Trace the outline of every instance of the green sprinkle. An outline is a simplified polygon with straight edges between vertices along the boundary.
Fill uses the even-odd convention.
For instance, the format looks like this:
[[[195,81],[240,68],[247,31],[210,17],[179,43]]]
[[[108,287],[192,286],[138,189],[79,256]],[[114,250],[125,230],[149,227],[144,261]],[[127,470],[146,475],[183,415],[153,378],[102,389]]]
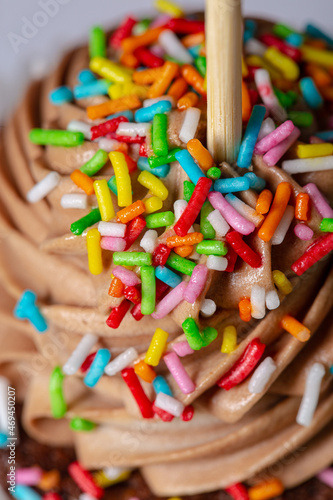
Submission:
[[[290,107],[291,103],[292,103],[290,98],[284,92],[279,89],[275,87],[274,88],[274,92],[277,97],[279,102],[282,107],[286,108]]]
[[[101,220],[101,217],[100,212],[98,208],[94,208],[90,213],[76,221],[72,223],[70,229],[73,234],[77,235],[81,235],[86,228],[90,227]]]
[[[200,231],[203,235],[204,239],[214,239],[216,235],[216,233],[213,227],[207,218],[208,216],[214,209],[208,200],[203,205],[201,210],[200,221]]]
[[[167,226],[169,226],[173,224],[175,219],[174,213],[170,211],[166,211],[166,212],[155,213],[147,216],[146,219],[146,227],[149,229],[157,228]]]
[[[100,26],[96,26],[91,29],[90,33],[89,46],[89,55],[91,59],[95,57],[106,57],[106,39],[104,30]]]
[[[290,111],[288,114],[288,118],[293,122],[295,126],[300,127],[309,127],[312,125],[313,121],[313,117],[312,113],[308,112],[296,111]]]
[[[198,71],[202,77],[205,77],[206,73],[206,65],[207,67],[206,61],[206,57],[204,56],[198,56],[195,60],[195,65]]]
[[[101,149],[96,152],[92,158],[83,165],[80,168],[81,171],[90,177],[95,175],[98,171],[102,169],[108,160],[108,153]]]
[[[288,26],[281,23],[277,24],[276,23],[273,27],[273,33],[277,36],[284,39],[291,35],[296,33],[293,29]]]
[[[97,425],[93,422],[82,418],[77,417],[70,420],[70,428],[73,430],[78,432],[83,431],[91,431],[95,429]]]
[[[200,350],[203,346],[202,338],[201,337],[198,326],[193,318],[189,317],[182,323],[182,327],[184,331],[188,343],[193,350]]]
[[[289,97],[291,104],[291,105],[295,104],[297,101],[299,96],[295,91],[291,90],[290,90],[285,94]]]
[[[177,255],[176,253],[172,252],[167,260],[167,265],[168,265],[175,270],[187,275],[191,276],[192,273],[196,265],[195,263],[183,257]]]
[[[186,181],[188,180],[184,181],[184,200],[189,201],[193,193],[195,186],[191,181]]]
[[[152,256],[150,253],[140,252],[129,252],[113,252],[113,260],[114,264],[119,265],[138,266],[142,266],[146,265],[149,266],[152,264]]]
[[[324,232],[333,232],[333,218],[324,218],[321,222],[320,226],[320,230]]]
[[[205,347],[212,343],[217,337],[218,333],[216,329],[212,327],[206,327],[201,334],[202,337],[203,347]]]
[[[133,35],[137,36],[143,34],[148,29],[150,25],[152,20],[147,18],[145,19],[144,19],[135,24],[134,28],[133,29]]]
[[[110,190],[116,195],[118,195],[118,193],[116,179],[115,175],[113,175],[109,180],[107,183]]]
[[[62,130],[54,130],[35,128],[30,131],[29,136],[30,141],[36,144],[41,145],[47,145],[67,147],[73,147],[81,145],[85,140],[83,132],[77,132]]]
[[[63,382],[65,377],[60,366],[56,366],[51,375],[49,386],[50,397],[51,411],[53,417],[57,419],[63,418],[67,411],[67,407],[63,392]]]
[[[217,167],[211,167],[207,172],[207,177],[208,177],[213,180],[216,180],[220,178],[221,176],[221,170]]]
[[[148,157],[148,162],[150,166],[152,169],[156,167],[162,166],[162,165],[171,163],[172,162],[176,161],[175,154],[180,151],[181,151],[181,148],[176,148],[172,150],[165,156],[152,156]]]
[[[153,266],[149,265],[145,265],[141,267],[141,279],[142,285],[141,290],[142,294],[141,307],[141,313],[144,315],[149,315],[153,313],[155,309],[156,295],[156,287],[155,270]]]
[[[227,247],[224,242],[220,241],[208,240],[204,240],[197,245],[196,249],[197,253],[201,254],[210,255],[223,256],[227,254]]]
[[[156,113],[153,118],[152,132],[153,138],[153,150],[155,155],[160,156],[166,156],[168,153],[167,129],[168,125],[168,118],[166,114],[162,113]]]

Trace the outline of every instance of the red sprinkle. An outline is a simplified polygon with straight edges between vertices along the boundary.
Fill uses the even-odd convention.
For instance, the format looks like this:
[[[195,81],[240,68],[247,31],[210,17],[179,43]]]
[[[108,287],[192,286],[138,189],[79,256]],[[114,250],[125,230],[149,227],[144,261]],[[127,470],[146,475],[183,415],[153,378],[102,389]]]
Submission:
[[[140,47],[135,50],[134,49],[134,54],[140,62],[143,65],[150,68],[154,68],[162,66],[166,62],[160,57],[159,57],[145,47]]]
[[[83,362],[80,368],[80,370],[82,373],[86,373],[89,369],[95,357],[97,352],[92,352],[94,353],[89,354]]]
[[[298,49],[287,44],[281,40],[281,39],[274,35],[270,34],[264,34],[259,38],[261,42],[268,46],[273,46],[275,47],[281,52],[290,58],[296,61],[300,61],[302,57],[301,51]]]
[[[171,18],[166,25],[166,28],[171,30],[179,34],[190,34],[204,32],[205,28],[204,22],[185,19],[183,18]]]
[[[248,493],[246,488],[243,484],[239,483],[237,483],[225,489],[226,492],[235,500],[249,500],[249,498]]]
[[[194,407],[191,405],[189,405],[185,407],[181,416],[181,419],[186,422],[192,420],[192,419],[194,415]]]
[[[252,250],[243,240],[241,234],[236,231],[230,231],[226,236],[226,240],[237,254],[249,265],[253,268],[257,268],[262,265],[262,261],[261,256]]]
[[[91,129],[91,139],[94,140],[100,137],[105,136],[116,131],[120,123],[130,121],[124,116],[118,116],[118,117],[108,120],[98,125],[92,126]],[[118,136],[116,138],[118,141]]]
[[[62,498],[58,493],[52,492],[50,492],[43,495],[42,500],[62,500]]]
[[[125,286],[124,291],[124,295],[126,299],[130,301],[134,304],[136,305],[141,304],[141,293],[139,289],[134,286]]]
[[[160,300],[165,292],[168,290],[169,286],[165,283],[157,279],[156,280],[156,301]],[[140,321],[144,316],[141,312],[141,304],[137,304],[131,309],[131,313],[133,317],[136,321]]]
[[[131,302],[125,299],[126,300],[123,300],[119,306],[115,307],[112,309],[110,314],[106,321],[106,324],[111,328],[115,329],[119,327],[123,319],[130,308],[131,306]]]
[[[245,380],[254,369],[260,360],[265,350],[266,345],[261,342],[258,338],[254,338],[248,345],[243,353],[239,359],[229,371],[221,377],[221,378],[217,383],[218,386],[226,390],[229,390],[236,386]]]
[[[130,173],[134,172],[137,168],[137,164],[128,154],[124,153],[123,153],[128,167],[129,173]]]
[[[129,249],[139,236],[143,230],[146,225],[146,222],[144,218],[140,215],[140,216],[136,217],[130,221],[127,225],[127,227],[124,239],[125,239],[126,243],[125,251]]]
[[[161,243],[156,248],[153,253],[152,258],[152,265],[156,267],[157,266],[165,266],[168,258],[171,252],[171,248],[167,247],[166,245]]]
[[[234,270],[238,255],[237,254],[229,244],[228,247],[228,251],[225,257],[227,259],[228,263],[227,268],[224,270],[227,272],[233,272]]]
[[[195,187],[187,206],[179,219],[173,228],[178,236],[183,236],[187,235],[190,228],[195,221],[206,199],[210,189],[212,185],[212,180],[205,177],[200,177]]]
[[[129,144],[141,144],[145,141],[145,137],[138,136],[138,135],[133,137],[131,136],[123,136],[119,135],[114,132],[110,132],[105,136],[110,139],[117,140],[117,141]]]
[[[153,418],[154,414],[153,407],[151,402],[148,398],[144,391],[136,374],[133,367],[129,367],[122,370],[121,374],[123,379],[127,385],[136,401],[142,414],[143,418]]]
[[[119,26],[109,40],[109,44],[114,48],[118,49],[121,48],[121,44],[122,40],[130,36],[132,32],[134,25],[138,22],[133,18],[129,16],[124,19],[123,23]]]
[[[139,156],[142,157],[148,157],[148,148],[146,142],[145,142],[141,144],[140,145]]]
[[[313,242],[306,250],[303,255],[292,264],[291,269],[299,276],[300,276],[317,262],[327,255],[331,251],[333,250],[333,233],[320,237]]]
[[[250,98],[251,105],[253,106],[258,103],[259,97],[259,93],[254,89],[248,89],[249,94]]]
[[[165,422],[169,422],[173,420],[174,418],[174,416],[162,409],[156,406],[154,402],[152,408],[152,410]]]
[[[98,499],[102,498],[104,494],[104,490],[99,486],[95,482],[92,475],[86,470],[82,468],[82,467],[77,461],[72,463],[68,467],[68,472],[72,478],[82,491]]]

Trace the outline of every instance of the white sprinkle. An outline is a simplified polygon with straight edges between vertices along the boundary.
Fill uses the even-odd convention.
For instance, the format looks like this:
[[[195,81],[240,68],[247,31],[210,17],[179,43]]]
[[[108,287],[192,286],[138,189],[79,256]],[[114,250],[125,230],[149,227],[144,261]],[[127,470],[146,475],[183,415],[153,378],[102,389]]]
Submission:
[[[151,123],[137,123],[125,122],[121,122],[118,127],[116,131],[117,135],[133,137],[139,136],[142,137],[146,137],[147,135],[150,131],[151,127]]]
[[[57,172],[51,172],[39,182],[31,189],[30,189],[26,195],[27,201],[31,203],[35,203],[41,200],[46,196],[54,189],[58,186],[61,178]]]
[[[62,208],[67,209],[86,209],[87,207],[88,202],[88,198],[86,194],[72,193],[74,194],[64,194],[61,199],[60,202]]]
[[[169,30],[163,30],[158,39],[159,43],[167,54],[172,57],[181,62],[190,64],[193,62],[193,58],[189,52],[180,41],[173,31]]]
[[[174,208],[175,222],[177,222],[183,213],[187,206],[187,204],[186,200],[178,199],[180,200],[175,201],[173,207]]]
[[[259,141],[269,134],[275,130],[275,125],[273,120],[271,120],[273,119],[269,117],[265,119],[262,124],[258,135],[257,141]]]
[[[180,417],[183,412],[185,407],[183,403],[182,403],[176,399],[168,395],[161,392],[157,394],[154,404],[157,407],[175,416],[176,417]]]
[[[267,46],[262,43],[258,40],[254,38],[250,38],[246,43],[244,47],[244,50],[247,55],[249,54],[252,55],[264,56],[264,55],[267,50]]]
[[[269,110],[275,119],[280,122],[284,122],[287,118],[287,113],[283,107],[280,104],[273,90],[270,77],[268,71],[265,69],[259,69],[254,72],[254,77],[258,92],[264,104]]]
[[[106,477],[110,480],[114,480],[116,479],[125,472],[129,472],[131,469],[120,467],[110,466],[112,467],[107,467],[103,469],[103,471]]]
[[[265,309],[265,297],[266,293],[265,288],[262,287],[258,285],[253,285],[251,291],[251,300],[250,298],[251,306],[251,313],[252,317],[256,319],[260,319],[264,318],[266,312]]]
[[[96,143],[97,142],[100,149],[102,149],[107,152],[117,151],[117,150],[119,147],[119,141],[112,139],[104,138],[100,138],[102,139],[97,139]]]
[[[82,132],[84,135],[86,139],[91,140],[91,125],[85,122],[78,120],[73,120],[69,122],[67,126],[67,130],[77,132]]]
[[[228,264],[228,260],[226,258],[218,256],[210,255],[209,255],[207,259],[206,265],[208,269],[210,269],[218,271],[223,271],[227,268]]]
[[[82,364],[90,352],[92,348],[96,343],[98,339],[96,335],[89,333],[83,337],[63,367],[62,370],[65,375],[71,375],[75,374]]]
[[[229,204],[233,206],[238,213],[248,220],[254,223],[256,227],[261,224],[264,219],[264,216],[260,214],[254,209],[235,196],[231,194],[227,194],[225,197]]]
[[[170,96],[165,95],[160,97],[147,99],[143,101],[143,107],[148,107],[158,102],[163,101],[168,101],[171,103],[172,107],[175,107],[176,105],[175,99],[171,96]]]
[[[294,217],[294,207],[288,205],[286,208],[284,215],[283,215],[279,224],[271,240],[272,244],[273,245],[277,245],[282,243],[286,235],[289,228]]]
[[[212,316],[215,313],[216,309],[216,304],[213,300],[209,299],[204,299],[201,305],[200,311],[204,317],[208,317]]]
[[[220,238],[225,236],[228,231],[229,231],[230,227],[222,215],[219,211],[215,209],[207,216],[207,220],[209,221],[216,233],[216,238]]]
[[[9,381],[8,379],[2,376],[0,376],[0,431],[6,433],[7,435],[8,427],[8,387],[10,386]]]
[[[199,108],[190,107],[185,111],[185,115],[183,123],[179,133],[179,139],[186,144],[190,140],[194,138],[196,133],[200,118],[201,112]]]
[[[130,347],[110,362],[106,367],[104,371],[107,375],[112,376],[116,375],[119,372],[134,362],[138,358],[138,353],[136,349],[132,347]]]
[[[263,392],[271,376],[275,371],[277,367],[275,363],[271,357],[267,357],[261,362],[255,370],[249,382],[248,388],[249,392],[255,394],[259,394]]]
[[[300,407],[296,418],[296,422],[300,425],[306,427],[310,426],[319,400],[321,383],[323,378],[325,374],[325,370],[324,366],[320,363],[314,363],[310,369],[308,373],[305,385],[305,389]]]
[[[267,309],[272,310],[276,309],[278,308],[280,304],[280,300],[276,290],[272,290],[266,293],[266,305]]]
[[[98,229],[99,233],[103,236],[107,236],[123,238],[125,235],[127,226],[125,225],[127,224],[119,223],[114,223],[110,222],[100,221],[98,224]]]
[[[314,172],[333,169],[333,155],[331,156],[312,158],[301,159],[287,160],[282,162],[282,169],[290,174],[304,173],[309,172]]]
[[[144,235],[140,242],[140,246],[148,253],[152,253],[154,250],[156,245],[157,237],[158,239],[158,234],[156,230],[148,230]]]

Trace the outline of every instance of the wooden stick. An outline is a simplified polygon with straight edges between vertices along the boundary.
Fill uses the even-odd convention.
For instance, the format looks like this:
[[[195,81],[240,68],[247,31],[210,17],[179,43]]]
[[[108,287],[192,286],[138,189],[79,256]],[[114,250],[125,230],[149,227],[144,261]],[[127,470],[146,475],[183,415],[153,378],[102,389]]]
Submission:
[[[234,162],[237,158],[242,132],[242,67],[241,63],[242,53],[242,35],[241,0],[206,0],[206,41],[207,63],[207,141],[208,149],[218,164],[223,161]]]

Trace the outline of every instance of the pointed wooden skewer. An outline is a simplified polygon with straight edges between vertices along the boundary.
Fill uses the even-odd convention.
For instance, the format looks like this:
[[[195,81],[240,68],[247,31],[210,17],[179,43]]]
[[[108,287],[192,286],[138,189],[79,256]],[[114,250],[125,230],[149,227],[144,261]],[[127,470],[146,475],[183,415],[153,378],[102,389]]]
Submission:
[[[206,0],[206,42],[207,64],[207,141],[208,149],[218,164],[223,161],[234,162],[237,158],[242,132],[242,31],[241,0]]]

